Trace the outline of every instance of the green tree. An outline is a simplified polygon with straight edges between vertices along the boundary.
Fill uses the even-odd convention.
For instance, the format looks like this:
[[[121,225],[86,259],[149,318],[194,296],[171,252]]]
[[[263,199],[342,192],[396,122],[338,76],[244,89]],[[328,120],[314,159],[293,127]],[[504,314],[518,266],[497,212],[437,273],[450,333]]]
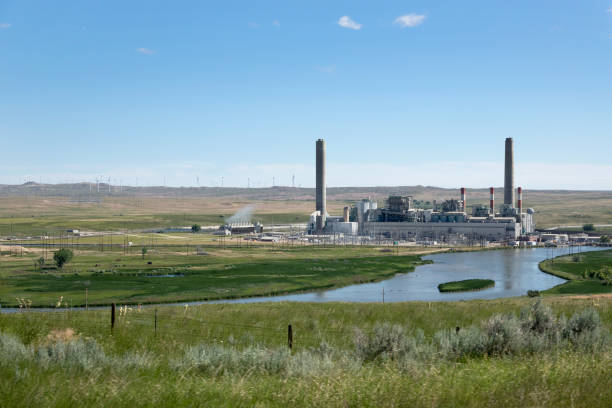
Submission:
[[[610,242],[610,238],[606,235],[602,235],[600,238],[600,242],[603,243],[608,243]]]
[[[583,231],[595,231],[595,227],[594,224],[584,224],[583,227]]]
[[[60,269],[63,268],[64,264],[68,263],[73,257],[74,256],[73,251],[67,248],[63,248],[59,250],[54,252],[53,258],[56,264]]]
[[[147,248],[146,247],[142,247],[141,251],[142,257],[142,259],[144,259],[147,252]]]
[[[191,228],[192,232],[195,233],[199,232],[201,230],[201,226],[197,224],[193,224]]]

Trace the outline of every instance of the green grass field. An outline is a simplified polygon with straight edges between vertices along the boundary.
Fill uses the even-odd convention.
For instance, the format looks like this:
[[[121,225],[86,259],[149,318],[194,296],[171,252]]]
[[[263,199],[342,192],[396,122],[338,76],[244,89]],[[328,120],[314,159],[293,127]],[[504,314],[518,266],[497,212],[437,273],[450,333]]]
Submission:
[[[158,188],[154,191],[96,195],[97,203],[73,202],[71,192],[35,194],[20,191],[0,195],[0,236],[55,235],[52,249],[0,245],[0,306],[16,306],[21,298],[33,306],[54,306],[62,300],[53,313],[23,309],[16,313],[0,313],[0,406],[112,407],[169,406],[383,407],[412,406],[604,407],[612,400],[612,353],[607,341],[612,327],[612,297],[547,296],[542,299],[554,314],[522,312],[534,304],[526,297],[482,301],[386,303],[292,303],[208,304],[194,307],[178,306],[127,307],[123,305],[264,295],[341,286],[387,278],[398,272],[410,272],[428,250],[420,248],[324,247],[289,245],[252,245],[236,239],[223,240],[206,234],[148,234],[137,230],[197,224],[217,225],[248,204],[255,206],[255,219],[267,224],[305,222],[314,205],[311,189],[249,189],[183,190]],[[524,207],[535,207],[538,226],[612,223],[611,198],[608,192],[528,192]],[[330,214],[340,214],[342,207],[372,194],[381,203],[391,189],[328,189]],[[610,287],[594,279],[577,279],[546,292],[574,294],[607,292]],[[60,271],[49,266],[53,248],[80,243],[73,260]],[[455,190],[421,188],[400,190],[421,200],[455,197]],[[130,232],[124,236],[56,238],[73,229]],[[110,307],[86,311],[70,310],[71,306],[84,305],[86,289],[89,305],[119,304],[111,336]],[[553,272],[580,278],[582,266],[560,261]],[[469,193],[470,204],[488,202],[486,189]],[[589,258],[598,252],[583,255],[591,268],[609,265],[607,258]],[[41,255],[46,257],[47,268],[42,271],[34,264]],[[292,326],[293,350],[288,349],[288,325]],[[149,249],[143,260],[139,249],[143,247]],[[128,241],[135,245],[127,250],[122,245]]]
[[[467,280],[455,281],[443,283],[438,285],[438,290],[441,292],[456,292],[469,291],[480,290],[492,287],[495,285],[495,281],[488,279],[469,279]]]
[[[612,285],[608,284],[605,280],[598,278],[585,276],[585,273],[601,271],[603,269],[612,270],[612,250],[607,250],[603,251],[595,251],[572,255],[568,255],[557,257],[551,260],[542,261],[539,266],[542,271],[570,280],[565,283],[543,292],[547,294],[593,294],[612,293]]]
[[[335,287],[384,279],[399,273],[409,272],[422,262],[417,255],[411,255],[408,249],[402,250],[402,256],[384,252],[376,248],[343,248],[295,247],[279,248],[267,247],[220,249],[207,249],[206,255],[195,255],[193,249],[176,247],[161,253],[155,248],[148,251],[144,258],[138,253],[79,251],[71,262],[61,270],[52,268],[39,271],[34,264],[39,255],[32,253],[25,257],[4,257],[0,263],[0,305],[17,306],[17,298],[29,299],[35,307],[55,305],[61,296],[72,306],[85,306],[85,290],[87,289],[88,305],[117,303],[130,304],[190,301],[270,295]]]
[[[605,407],[612,398],[612,356],[609,350],[587,351],[571,348],[550,349],[497,356],[452,358],[430,353],[426,348],[415,353],[431,356],[421,362],[417,357],[364,360],[358,357],[359,342],[354,330],[372,334],[377,326],[392,331],[389,341],[403,336],[395,324],[416,335],[421,331],[424,345],[435,342],[436,332],[454,333],[457,326],[469,337],[470,327],[481,327],[493,314],[518,314],[533,302],[526,298],[496,300],[443,303],[414,302],[387,304],[306,304],[286,303],[205,305],[187,308],[182,307],[136,308],[117,315],[114,334],[110,336],[110,310],[0,314],[0,406],[24,406],[106,406],[111,407],[186,406],[334,406],[413,406],[422,407],[453,406],[556,407],[560,406]],[[612,328],[612,299],[591,300],[549,297],[544,300],[556,316],[573,314],[592,307],[599,315],[606,333]],[[287,328],[290,323],[293,331],[293,351],[290,355],[287,346]],[[39,350],[35,356],[28,354],[33,349]]]

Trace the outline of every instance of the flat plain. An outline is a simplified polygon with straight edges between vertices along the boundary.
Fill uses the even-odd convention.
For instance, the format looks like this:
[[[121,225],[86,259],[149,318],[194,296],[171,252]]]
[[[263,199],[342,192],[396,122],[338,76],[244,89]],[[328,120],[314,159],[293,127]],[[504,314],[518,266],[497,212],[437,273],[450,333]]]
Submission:
[[[314,208],[314,189],[282,187],[260,188],[205,188],[121,187],[112,186],[110,194],[105,185],[98,194],[94,184],[92,193],[89,184],[51,185],[29,184],[20,186],[0,186],[0,235],[37,235],[73,229],[100,231],[123,231],[191,225],[195,223],[203,225],[219,225],[235,213],[246,207],[252,208],[254,221],[261,221],[265,224],[286,223],[305,223]],[[539,228],[562,226],[581,226],[587,223],[606,225],[612,224],[612,193],[608,191],[524,191],[524,208],[533,207],[536,211],[536,223]],[[458,198],[458,190],[419,186],[401,187],[342,188],[327,188],[329,214],[340,215],[343,207],[353,205],[356,201],[370,197],[381,205],[389,194],[411,195],[418,201],[417,205],[427,207],[435,200]],[[488,189],[468,189],[468,205],[488,205]],[[602,231],[610,231],[611,227],[602,227]]]
[[[301,245],[287,241],[264,245],[206,234],[145,232],[175,226],[218,225],[239,210],[253,206],[253,219],[269,223],[304,223],[315,205],[312,190],[283,188],[265,189],[128,189],[110,194],[88,195],[89,185],[55,188],[33,185],[0,189],[0,236],[15,237],[0,246],[0,305],[21,307],[17,312],[0,314],[0,406],[73,406],[127,407],[154,406],[338,406],[416,406],[605,407],[612,398],[612,356],[609,333],[612,328],[612,297],[586,294],[582,291],[548,294],[536,300],[525,297],[453,302],[356,303],[276,303],[145,306],[150,302],[166,302],[282,293],[372,281],[412,270],[423,254],[446,249],[361,246],[334,247]],[[612,224],[612,199],[609,192],[529,192],[525,205],[537,208],[536,219],[540,226]],[[423,202],[456,196],[456,191],[421,187],[407,188],[329,189],[329,213],[339,214],[342,207],[368,195],[380,200],[389,193],[411,194]],[[53,250],[75,244],[75,258],[60,270],[51,264]],[[102,236],[78,237],[65,234],[68,229],[108,232]],[[118,302],[114,316],[110,306],[87,310],[71,309],[84,304],[87,293],[89,306]],[[487,191],[471,191],[468,199],[486,204]],[[51,240],[24,239],[31,235],[51,235]],[[564,272],[581,275],[577,262]],[[34,306],[52,306],[50,313],[33,310]],[[35,247],[23,246],[28,242],[54,244]],[[607,257],[600,266],[610,265]]]

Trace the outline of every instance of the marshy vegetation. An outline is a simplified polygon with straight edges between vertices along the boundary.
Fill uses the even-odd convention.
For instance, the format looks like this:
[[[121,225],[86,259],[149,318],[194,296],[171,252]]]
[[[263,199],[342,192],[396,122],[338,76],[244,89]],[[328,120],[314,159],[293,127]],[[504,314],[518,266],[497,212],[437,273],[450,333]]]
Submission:
[[[488,279],[466,279],[468,280],[455,281],[443,283],[438,285],[438,290],[441,292],[457,292],[468,291],[481,290],[495,286],[495,281]]]
[[[561,256],[540,262],[539,266],[542,271],[561,277],[570,281],[545,291],[548,294],[567,294],[608,293],[612,292],[612,250],[601,250]]]
[[[136,304],[222,299],[271,295],[337,287],[389,278],[396,274],[413,271],[415,266],[425,263],[418,255],[413,255],[414,249],[405,249],[399,254],[382,254],[375,248],[325,248],[296,246],[287,248],[240,248],[209,250],[207,256],[192,254],[159,253],[149,250],[144,260],[140,253],[124,254],[119,251],[98,253],[89,251],[76,254],[73,260],[61,270],[47,271],[42,272],[34,267],[37,256],[1,259],[0,282],[0,306],[16,306],[15,297],[30,299],[33,307],[53,306],[61,295],[72,306],[84,306],[87,287],[89,305],[107,305],[114,302]],[[176,276],[171,280],[151,280],[150,276]]]

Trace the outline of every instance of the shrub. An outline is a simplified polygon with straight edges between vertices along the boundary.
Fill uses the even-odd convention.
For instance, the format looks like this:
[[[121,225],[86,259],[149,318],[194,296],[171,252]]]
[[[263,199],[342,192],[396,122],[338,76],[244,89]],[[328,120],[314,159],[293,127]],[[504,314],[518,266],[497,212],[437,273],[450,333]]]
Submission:
[[[485,322],[483,329],[485,337],[484,352],[488,355],[514,354],[519,352],[524,348],[525,344],[521,323],[514,315],[508,314],[506,315],[495,315]]]
[[[504,355],[514,355],[539,352],[558,349],[568,346],[585,351],[593,351],[600,350],[609,344],[609,336],[602,324],[597,313],[593,309],[574,314],[569,320],[562,316],[558,319],[550,308],[538,301],[524,310],[518,318],[514,315],[495,315],[485,322],[482,329],[474,327],[459,331],[455,330],[447,330],[436,333],[434,342],[439,352],[441,357],[453,359],[469,357]]]
[[[541,296],[540,291],[538,290],[528,290],[527,292],[527,296],[530,297],[537,297]]]
[[[302,351],[292,355],[288,349],[268,349],[257,347],[250,347],[243,350],[238,350],[217,345],[201,345],[190,347],[179,360],[174,360],[174,367],[178,370],[195,369],[206,375],[224,375],[228,374],[251,375],[264,375],[281,374],[287,376],[309,376],[331,371],[335,362],[331,359],[332,350],[326,343],[322,343],[320,347],[306,351]],[[350,366],[351,360],[342,355],[346,364]]]
[[[486,345],[487,341],[486,337],[480,328],[472,326],[466,329],[457,331],[456,329],[439,331],[434,336],[435,343],[442,357],[454,359],[465,357],[471,357],[482,356],[486,351]]]
[[[6,333],[0,332],[0,364],[11,364],[19,360],[26,358],[31,354],[30,349],[25,346],[16,336]]]
[[[399,325],[391,325],[387,322],[382,324],[377,324],[369,336],[360,330],[356,329],[354,341],[356,353],[359,358],[364,361],[372,361],[378,358],[385,360],[398,358],[399,354],[405,351],[407,346],[405,329]]]
[[[563,331],[563,337],[568,340],[571,345],[584,351],[596,351],[601,349],[609,343],[609,335],[603,327],[601,320],[597,312],[593,309],[589,309],[576,313],[567,321]]]
[[[288,355],[288,363],[286,369],[286,374],[289,376],[313,376],[322,373],[331,371],[334,366],[334,362],[331,358],[331,354],[326,354],[327,350],[326,350],[325,354],[314,353],[306,351],[299,352],[292,356]]]
[[[56,251],[54,253],[53,258],[58,268],[62,268],[64,264],[68,263],[73,257],[74,256],[73,251],[67,248],[63,248]]]
[[[408,359],[413,360],[422,360],[429,359],[434,353],[431,343],[428,342],[422,330],[417,330],[415,334],[410,337],[403,326],[385,323],[375,325],[372,331],[368,334],[358,329],[355,330],[354,342],[355,346],[355,352],[360,361],[389,361],[404,360]]]
[[[58,340],[43,346],[38,349],[37,358],[38,362],[46,366],[52,364],[72,368],[91,370],[106,365],[109,359],[96,341],[91,339],[76,339],[78,340],[66,341]]]
[[[177,368],[188,367],[193,367],[206,374],[217,375],[233,373],[245,374],[249,373],[260,374],[278,374],[287,370],[289,353],[289,349],[271,350],[250,347],[242,351],[236,350],[214,345],[198,345],[190,348],[186,351],[181,360],[176,363]]]
[[[520,319],[525,330],[541,334],[556,328],[556,318],[551,308],[543,304],[541,300],[538,300],[529,307],[524,309],[521,313]]]
[[[334,348],[325,341],[322,341],[317,348],[310,348],[309,351],[313,354],[323,357],[327,358],[331,358],[334,352]]]

